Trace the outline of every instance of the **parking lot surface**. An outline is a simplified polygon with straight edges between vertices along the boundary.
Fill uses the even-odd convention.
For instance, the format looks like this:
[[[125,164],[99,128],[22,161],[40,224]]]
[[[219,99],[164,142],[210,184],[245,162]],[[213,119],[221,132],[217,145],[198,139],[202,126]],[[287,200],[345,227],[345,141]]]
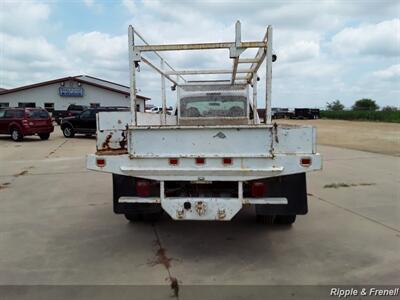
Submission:
[[[308,175],[309,214],[299,217],[292,227],[267,226],[256,223],[254,210],[246,208],[230,222],[173,222],[166,214],[158,223],[128,223],[123,216],[113,214],[111,175],[88,171],[85,167],[85,154],[94,152],[95,139],[87,137],[65,139],[57,129],[47,142],[29,136],[24,141],[15,143],[5,136],[0,138],[0,284],[153,284],[170,285],[174,279],[178,285],[208,284],[398,284],[400,271],[400,225],[399,184],[400,158],[392,156],[326,146],[317,147],[324,157],[324,170]]]

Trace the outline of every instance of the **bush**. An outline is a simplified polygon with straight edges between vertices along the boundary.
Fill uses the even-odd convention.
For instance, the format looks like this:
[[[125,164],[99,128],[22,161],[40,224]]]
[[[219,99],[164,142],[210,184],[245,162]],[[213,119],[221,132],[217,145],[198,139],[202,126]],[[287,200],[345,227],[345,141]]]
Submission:
[[[329,111],[321,111],[320,114],[321,118],[333,119],[346,120],[363,120],[372,121],[391,122],[400,123],[400,111]]]
[[[382,108],[382,111],[389,112],[398,111],[398,108],[394,106],[386,106]]]
[[[363,98],[364,99],[357,100],[352,107],[353,110],[358,111],[375,111],[380,108],[379,107],[374,100]]]
[[[338,100],[334,100],[336,101],[328,102],[327,105],[327,110],[332,111],[343,111],[344,109],[344,105]]]

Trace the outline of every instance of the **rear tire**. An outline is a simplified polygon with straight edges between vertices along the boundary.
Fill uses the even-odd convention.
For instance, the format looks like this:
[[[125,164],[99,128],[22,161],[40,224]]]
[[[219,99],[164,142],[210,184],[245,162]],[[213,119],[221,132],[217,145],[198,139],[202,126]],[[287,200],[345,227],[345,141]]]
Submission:
[[[273,225],[275,220],[275,216],[273,215],[261,215],[257,214],[256,217],[257,222],[261,224],[268,225]]]
[[[274,224],[283,225],[292,225],[294,222],[295,224],[296,216],[297,215],[277,215],[275,219]]]
[[[139,214],[130,213],[126,213],[125,215],[124,213],[125,218],[130,222],[136,222],[141,220],[141,215]]]
[[[19,141],[21,141],[23,137],[22,132],[17,128],[12,128],[11,131],[10,130],[12,140],[16,142]]]
[[[43,140],[48,140],[50,136],[50,133],[42,133],[40,134],[39,135],[40,139]]]
[[[160,212],[144,213],[125,213],[124,215],[127,220],[132,223],[140,221],[149,222],[157,222],[161,217],[163,213],[163,211],[158,211]]]
[[[70,138],[74,137],[75,133],[72,127],[68,125],[66,125],[63,129],[63,133],[64,137],[69,138]]]
[[[147,213],[143,214],[143,220],[146,222],[155,222],[159,221],[162,216],[163,212],[161,209],[160,211],[151,213]]]

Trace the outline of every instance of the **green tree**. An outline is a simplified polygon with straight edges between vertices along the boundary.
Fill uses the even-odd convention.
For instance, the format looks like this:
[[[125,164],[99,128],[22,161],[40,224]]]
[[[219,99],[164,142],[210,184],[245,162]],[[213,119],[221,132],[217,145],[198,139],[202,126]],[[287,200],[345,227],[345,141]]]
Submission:
[[[327,110],[332,111],[343,111],[344,109],[344,105],[338,100],[334,100],[336,101],[328,102],[327,103]]]
[[[382,111],[389,112],[393,112],[398,111],[398,108],[394,106],[386,106],[382,108]]]
[[[359,100],[357,100],[352,107],[353,110],[358,111],[375,111],[380,108],[379,107],[374,100],[365,98]]]

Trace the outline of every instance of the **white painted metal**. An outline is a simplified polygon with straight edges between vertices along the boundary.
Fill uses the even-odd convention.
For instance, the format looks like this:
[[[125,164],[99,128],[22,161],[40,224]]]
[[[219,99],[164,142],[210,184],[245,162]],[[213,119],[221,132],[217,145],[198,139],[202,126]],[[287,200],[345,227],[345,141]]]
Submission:
[[[267,57],[266,66],[266,108],[265,106],[266,112],[266,122],[267,124],[271,124],[272,119],[271,108],[271,93],[272,85],[271,87],[272,79],[272,26],[268,26],[267,31],[267,41],[268,45],[266,57]]]
[[[131,122],[131,116],[130,112],[126,111],[122,111],[118,112],[98,112],[98,122],[97,126],[98,131],[110,129],[126,130],[130,126]],[[158,126],[163,125],[163,119],[161,114],[156,114],[140,112],[137,112],[137,122],[138,126]],[[177,125],[177,120],[176,116],[170,115],[166,115],[166,121],[165,125]]]
[[[237,198],[166,198],[161,201],[161,207],[175,220],[213,220],[228,221],[232,219],[242,207],[241,201]],[[191,202],[191,208],[186,210],[184,207],[185,202]]]
[[[221,49],[225,49],[223,48],[230,49],[236,46],[235,42],[223,42],[221,43],[201,43],[187,44],[153,45],[136,46],[137,51],[143,52],[166,51],[174,51],[195,50],[200,50]],[[267,46],[265,42],[240,42],[240,48],[266,48]]]
[[[165,77],[162,73],[161,75],[161,90],[162,108],[162,124],[166,125],[166,117],[167,113],[166,106],[166,96],[165,81]],[[161,59],[161,70],[164,71],[164,59]]]
[[[165,65],[169,67],[172,71],[176,71],[175,70],[160,54],[156,51],[154,51],[152,52],[160,58],[160,60],[163,60]],[[134,29],[134,33],[147,45],[149,45],[149,44],[138,31]],[[180,76],[179,76],[184,82],[186,81],[184,77]],[[178,82],[178,77],[177,80]]]
[[[256,73],[254,74],[253,75],[253,80],[252,89],[253,93],[252,95],[253,105],[253,109],[254,115],[256,115],[257,117],[254,118],[254,123],[256,123],[257,119],[258,119],[257,104],[257,78],[258,78]]]
[[[238,199],[241,199],[242,204],[263,204],[280,205],[284,205],[288,203],[288,202],[287,198],[283,197],[277,197],[255,198],[242,198],[238,197]],[[155,203],[153,204],[160,203],[164,198],[167,202],[170,198],[160,197],[120,197],[118,200],[119,203]],[[182,197],[179,199],[185,199],[186,201],[189,200],[194,198],[188,198]],[[159,194],[163,195],[163,193]],[[224,198],[219,198],[222,199]]]
[[[284,153],[288,154],[307,153],[313,153],[313,141],[314,136],[312,127],[289,126],[284,128],[278,127],[277,128],[266,126],[241,126],[170,126],[166,127],[160,126],[130,128],[129,134],[134,136],[134,142],[129,145],[129,152],[132,156],[139,157],[194,157],[199,156],[222,157],[269,157],[275,154]]]
[[[259,59],[257,58],[241,58],[243,59],[239,59],[238,63],[258,63],[259,61]]]
[[[106,164],[103,168],[96,165],[96,154],[91,154],[87,156],[87,168],[96,171],[112,173],[129,176],[136,176],[150,179],[160,181],[168,180],[185,181],[199,180],[200,176],[205,181],[245,181],[263,178],[266,178],[320,170],[322,165],[322,160],[320,154],[280,154],[273,157],[232,157],[233,162],[232,165],[224,166],[221,157],[207,157],[205,166],[196,165],[194,157],[179,158],[179,166],[170,166],[168,158],[149,157],[145,158],[135,158],[128,154],[122,155],[102,155],[101,157],[106,159]],[[308,167],[300,166],[300,160],[304,156],[312,159],[312,165]]]
[[[140,59],[151,67],[156,71],[162,75],[170,81],[176,85],[177,85],[177,82],[173,79],[165,72],[148,60],[145,58],[143,57]]]
[[[184,70],[170,71],[166,71],[165,74],[170,75],[194,75],[213,74],[232,74],[232,69],[207,69],[203,70]],[[253,71],[253,69],[248,68],[246,69],[237,69],[236,73],[248,73]]]
[[[236,23],[235,42],[175,45],[151,45],[135,46],[133,38],[130,38],[130,56],[131,76],[135,79],[134,64],[143,61],[161,74],[161,81],[166,78],[177,86],[177,107],[181,98],[192,96],[205,96],[209,93],[227,95],[243,95],[253,109],[255,117],[257,108],[257,72],[263,62],[267,57],[266,76],[266,96],[267,125],[260,124],[258,117],[251,123],[247,115],[247,125],[208,125],[182,126],[178,121],[182,119],[178,108],[178,116],[135,113],[135,122],[128,127],[130,118],[123,114],[99,114],[98,147],[108,141],[108,146],[117,146],[124,137],[128,143],[125,154],[108,155],[101,152],[87,156],[87,168],[92,170],[160,181],[160,197],[141,198],[137,197],[121,197],[119,201],[125,203],[160,203],[173,219],[214,220],[230,220],[241,208],[243,204],[287,204],[287,198],[243,198],[243,182],[253,180],[321,170],[322,160],[315,147],[316,139],[315,129],[310,126],[271,125],[272,30],[269,26],[262,42],[241,42],[240,23]],[[140,52],[157,51],[209,49],[220,49],[227,48],[233,61],[232,70],[187,70],[177,71],[170,67],[170,71],[165,70],[163,58],[156,52],[161,61],[161,67],[157,66],[142,56]],[[213,197],[209,198],[193,198],[165,197],[164,185],[165,181],[194,181],[206,184],[213,181],[233,181],[238,183],[238,198]],[[220,74],[226,72],[232,75],[229,81],[222,80],[187,82],[180,82],[169,75],[208,74]],[[248,48],[259,48],[256,57],[240,59],[241,53]],[[299,163],[303,157],[311,158],[311,166],[304,167]],[[251,63],[250,69],[242,70],[237,68],[239,63]],[[95,160],[100,156],[106,161],[104,166],[98,167]],[[165,112],[165,84],[162,83],[163,112]],[[198,157],[205,157],[205,164],[198,165],[194,160]],[[237,78],[237,73],[247,73],[243,83]],[[253,84],[252,101],[249,101],[249,83]],[[178,165],[170,165],[169,158],[178,158]],[[223,165],[223,158],[232,158],[232,164]],[[191,209],[184,209],[183,202],[191,202]],[[218,118],[220,122],[228,121],[223,118]],[[130,26],[130,33],[135,32]],[[227,118],[231,123],[234,118]]]
[[[136,80],[135,76],[136,68],[134,64],[134,55],[133,51],[134,39],[134,30],[132,26],[130,25],[128,29],[128,51],[129,55],[130,85],[130,100],[131,114],[132,114],[131,118],[132,124],[137,124],[136,117]]]

